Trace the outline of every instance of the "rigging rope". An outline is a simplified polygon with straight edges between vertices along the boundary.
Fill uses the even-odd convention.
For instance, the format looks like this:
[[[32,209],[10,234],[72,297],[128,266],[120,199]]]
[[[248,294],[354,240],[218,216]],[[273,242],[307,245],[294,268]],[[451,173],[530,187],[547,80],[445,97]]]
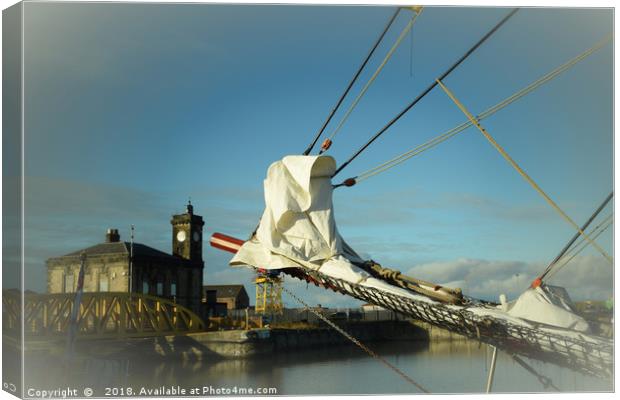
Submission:
[[[344,163],[339,167],[338,167],[333,176],[335,176],[351,162],[397,121],[406,113],[437,85],[437,80],[435,80],[408,105],[391,120],[379,131],[370,139],[355,153]],[[470,55],[491,36],[510,18],[519,10],[516,7],[488,32],[458,60],[439,77],[438,80],[442,80],[445,78],[455,69]]]
[[[293,292],[282,286],[283,290],[323,321],[359,347],[374,358],[376,359],[395,372],[408,382],[415,386],[424,393],[430,393],[427,389],[415,381],[398,368],[370,349],[348,333],[331,321],[321,313],[316,310],[294,294]]]
[[[363,62],[350,82],[346,89],[341,96],[336,105],[332,110],[313,140],[303,154],[308,155],[312,150],[318,140],[345,98],[368,62],[376,49],[391,26],[396,18],[401,8],[399,6],[390,19],[388,23]]]
[[[403,40],[412,28],[419,15],[423,12],[423,7],[416,7],[411,9],[414,13],[410,21],[402,31],[397,39],[388,52],[382,62],[354,100],[337,126],[325,142],[319,154],[321,154],[327,150],[331,144],[334,138],[339,132],[350,115],[361,99],[383,69]]]
[[[550,272],[547,276],[547,280],[551,279],[554,276],[565,266],[571,261],[582,251],[588,246],[588,245],[583,238],[574,248],[569,258],[569,252],[559,261],[563,261],[562,264],[557,265],[557,267],[550,271]],[[613,224],[612,214],[610,215],[590,233],[591,237],[595,240]],[[596,232],[599,228],[600,228],[600,231]]]
[[[553,208],[576,230],[613,265],[613,261],[611,257],[595,242],[553,201],[531,177],[523,170],[479,123],[473,116],[445,85],[440,80],[436,80],[441,87],[457,106],[479,130],[491,144],[509,163],[549,204]]]
[[[599,232],[600,229],[605,230],[612,223],[613,213],[606,217],[594,228],[590,231],[589,235],[594,238],[599,236],[603,232]],[[579,252],[583,249],[580,248],[585,241],[582,237],[577,243],[566,252],[557,263],[564,262],[562,265],[564,265],[567,258],[572,258],[572,256],[576,255],[575,252]],[[550,276],[554,275],[554,269],[547,275]]]
[[[475,118],[480,121],[492,115],[498,111],[518,100],[556,77],[601,48],[611,40],[611,35],[609,35],[590,48],[523,88],[480,114]],[[440,135],[412,149],[358,175],[350,179],[360,182],[366,179],[386,171],[423,152],[436,146],[472,126],[473,124],[468,120]]]
[[[576,233],[560,252],[556,257],[547,267],[544,271],[539,277],[538,280],[542,281],[545,277],[552,269],[557,262],[561,259],[573,244],[579,237],[579,233]],[[598,215],[605,207],[613,197],[613,190],[595,211],[581,228],[582,231],[585,231],[590,224]]]

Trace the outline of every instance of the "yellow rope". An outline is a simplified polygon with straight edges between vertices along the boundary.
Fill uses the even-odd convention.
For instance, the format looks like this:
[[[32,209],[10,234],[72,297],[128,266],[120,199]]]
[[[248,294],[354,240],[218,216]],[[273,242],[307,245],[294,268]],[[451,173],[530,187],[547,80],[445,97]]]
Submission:
[[[477,116],[477,120],[480,121],[488,117],[524,96],[528,94],[540,86],[556,77],[604,46],[613,37],[609,35],[587,50],[550,72],[543,76],[517,92],[498,103]],[[466,121],[446,132],[418,146],[411,150],[389,160],[375,167],[360,174],[356,178],[357,183],[361,181],[378,174],[398,165],[407,160],[449,139],[473,125],[470,121]]]
[[[414,14],[408,24],[403,30],[387,54],[382,62],[369,80],[358,95],[349,108],[333,132],[328,138],[331,141],[338,133],[352,112],[366,92],[382,70],[398,47],[407,34],[411,29],[417,18],[423,12],[423,6],[410,7]]]
[[[512,166],[556,211],[594,247],[611,263],[613,264],[612,258],[578,226],[539,186],[508,154],[480,124],[474,117],[441,81],[437,80],[438,83],[441,87],[457,106],[478,129],[485,137]]]

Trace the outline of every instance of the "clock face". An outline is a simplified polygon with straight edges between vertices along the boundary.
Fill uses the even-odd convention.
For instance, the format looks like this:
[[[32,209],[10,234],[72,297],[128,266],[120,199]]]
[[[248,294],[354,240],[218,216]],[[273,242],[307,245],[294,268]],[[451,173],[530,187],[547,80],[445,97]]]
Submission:
[[[193,234],[193,239],[195,242],[199,242],[200,240],[200,233],[196,231],[194,231]]]
[[[186,232],[184,231],[179,231],[177,234],[177,239],[180,243],[181,242],[185,241],[186,237]]]

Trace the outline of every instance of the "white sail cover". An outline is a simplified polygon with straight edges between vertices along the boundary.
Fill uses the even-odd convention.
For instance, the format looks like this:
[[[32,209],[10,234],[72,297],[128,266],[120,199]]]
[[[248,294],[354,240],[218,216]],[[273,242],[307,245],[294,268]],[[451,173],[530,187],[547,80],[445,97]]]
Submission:
[[[526,290],[519,298],[509,305],[508,313],[512,316],[532,321],[574,330],[585,332],[589,330],[589,326],[586,320],[573,312],[572,302],[563,288],[546,285]]]
[[[348,282],[376,288],[383,291],[425,302],[436,302],[429,298],[395,286],[374,278],[352,263],[364,261],[344,241],[337,231],[333,211],[331,178],[336,169],[336,161],[330,156],[287,156],[269,166],[264,185],[265,209],[256,232],[251,239],[244,243],[229,263],[233,266],[248,265],[266,270],[305,267]],[[543,322],[552,325],[580,330],[587,329],[587,323],[564,307],[553,301],[541,291],[527,291],[511,306],[508,312],[486,308],[469,308],[471,312],[510,320],[514,323],[529,324],[524,320]]]
[[[256,233],[250,240],[244,243],[230,262],[232,266],[247,265],[265,269],[278,269],[298,267],[305,267],[348,282],[370,286],[402,296],[419,297],[407,291],[371,277],[364,271],[351,262],[362,262],[358,255],[346,244],[337,231],[332,208],[332,188],[331,178],[336,169],[336,162],[331,156],[286,156],[269,167],[264,183],[265,209]]]
[[[332,189],[331,178],[337,166],[332,156],[287,156],[283,160],[273,163],[269,168],[264,184],[264,193],[266,207],[255,235],[252,239],[244,244],[232,260],[231,265],[247,264],[267,269],[276,269],[301,266],[317,270],[326,260],[342,255],[354,259],[359,259],[354,252],[345,253],[342,239],[337,231],[332,210]]]

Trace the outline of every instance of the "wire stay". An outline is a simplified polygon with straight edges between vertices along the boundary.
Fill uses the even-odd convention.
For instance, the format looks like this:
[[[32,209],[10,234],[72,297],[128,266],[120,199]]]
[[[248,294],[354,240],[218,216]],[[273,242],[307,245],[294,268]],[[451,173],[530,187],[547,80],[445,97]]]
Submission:
[[[282,289],[293,298],[305,307],[311,312],[334,329],[374,358],[376,359],[395,372],[405,380],[413,385],[423,392],[426,393],[430,393],[427,389],[418,383],[398,368],[379,355],[331,321],[321,313],[311,307],[305,302],[291,291],[284,287]]]
[[[530,93],[539,87],[555,78],[592,54],[596,51],[600,49],[612,39],[610,34],[590,48],[536,80],[520,90],[476,116],[476,120],[480,121],[487,118]],[[432,148],[441,143],[455,136],[473,125],[469,120],[467,120],[442,134],[435,137],[428,141],[381,164],[357,175],[351,178],[358,182],[379,174],[388,170],[421,153]]]
[[[401,32],[399,36],[386,55],[381,63],[350,106],[335,129],[325,142],[327,144],[322,147],[320,154],[321,154],[327,150],[335,137],[340,131],[354,109],[383,69],[408,33],[411,31],[414,24],[418,17],[422,13],[423,7],[413,9],[414,13],[410,21]]]
[[[393,118],[370,139],[362,146],[346,161],[339,167],[338,167],[333,176],[335,176],[354,160],[360,154],[405,114],[413,107],[437,85],[437,80],[443,80],[491,36],[520,9],[516,8],[510,12],[475,44],[449,68],[435,80],[423,91],[407,106]]]
[[[313,148],[325,129],[340,106],[354,84],[364,68],[374,53],[374,52],[393,23],[397,16],[401,8],[399,7],[394,13],[387,24],[365,59],[358,69],[356,73],[332,110],[313,140],[303,154],[303,155],[307,155],[311,152]]]
[[[437,82],[448,96],[456,105],[468,118],[473,125],[480,131],[489,142],[508,162],[547,202],[553,208],[576,230],[613,265],[613,261],[611,257],[578,226],[541,188],[508,154],[480,124],[474,117],[446,86],[438,79]]]

